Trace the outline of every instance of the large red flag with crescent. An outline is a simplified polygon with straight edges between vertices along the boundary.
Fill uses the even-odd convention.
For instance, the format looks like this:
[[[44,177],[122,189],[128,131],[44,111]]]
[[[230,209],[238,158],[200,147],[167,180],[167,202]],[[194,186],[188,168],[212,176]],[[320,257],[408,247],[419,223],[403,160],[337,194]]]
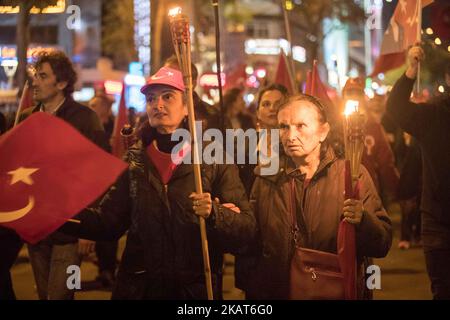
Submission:
[[[26,241],[33,244],[43,239],[53,232],[84,208],[92,203],[105,192],[108,188],[127,167],[126,163],[107,153],[83,136],[69,124],[58,118],[42,112],[32,114],[32,115],[8,133],[0,137],[0,225],[13,229]]]

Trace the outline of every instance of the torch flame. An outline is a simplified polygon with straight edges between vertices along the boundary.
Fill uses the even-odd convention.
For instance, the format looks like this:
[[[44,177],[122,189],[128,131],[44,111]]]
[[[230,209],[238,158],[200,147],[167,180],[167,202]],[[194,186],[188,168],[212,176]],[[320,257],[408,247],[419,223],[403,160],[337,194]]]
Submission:
[[[358,112],[359,106],[359,101],[355,100],[348,100],[347,102],[346,100],[344,115],[347,116],[348,116],[356,112]]]
[[[175,7],[169,10],[169,15],[170,17],[174,17],[182,13],[182,11],[181,7]]]

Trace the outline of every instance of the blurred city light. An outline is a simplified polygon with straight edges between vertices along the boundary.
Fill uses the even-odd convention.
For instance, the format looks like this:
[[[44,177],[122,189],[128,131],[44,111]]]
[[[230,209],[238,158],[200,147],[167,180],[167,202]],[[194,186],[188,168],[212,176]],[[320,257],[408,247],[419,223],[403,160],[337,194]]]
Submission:
[[[105,90],[107,94],[111,94],[112,95],[117,94],[121,94],[123,87],[123,86],[122,82],[118,81],[106,80],[104,83]]]
[[[217,73],[205,73],[199,78],[199,82],[200,86],[205,87],[207,87],[218,88],[219,84],[218,83]],[[226,83],[226,77],[225,73],[221,73],[221,77],[222,85],[223,87]]]
[[[142,76],[130,74],[127,74],[124,79],[125,84],[128,85],[132,85],[141,86],[145,85],[145,78]]]
[[[247,94],[244,99],[245,99],[246,103],[248,104],[252,103],[255,99],[255,95],[250,93],[251,94]]]
[[[266,70],[264,69],[257,69],[256,72],[256,76],[259,78],[264,78],[266,75]]]
[[[293,9],[293,4],[291,0],[286,0],[285,2],[285,6],[286,10],[290,11],[291,10]]]
[[[48,14],[61,13],[65,12],[66,5],[65,0],[58,0],[55,6],[48,6],[43,9],[42,10],[36,7],[33,7],[30,11],[30,13],[35,14]],[[0,6],[0,14],[6,13],[9,14],[14,14],[19,13],[19,6]]]
[[[379,84],[376,82],[372,82],[371,86],[373,90],[377,90],[379,88]]]

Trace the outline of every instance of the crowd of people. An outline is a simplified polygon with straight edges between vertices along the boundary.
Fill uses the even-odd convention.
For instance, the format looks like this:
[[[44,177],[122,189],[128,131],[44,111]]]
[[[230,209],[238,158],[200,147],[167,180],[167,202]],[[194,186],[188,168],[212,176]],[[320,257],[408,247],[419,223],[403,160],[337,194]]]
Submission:
[[[57,231],[28,249],[39,299],[74,299],[74,291],[66,286],[67,266],[81,264],[81,258],[95,251],[98,258],[99,280],[104,286],[112,287],[112,299],[207,299],[198,217],[206,220],[214,299],[222,298],[223,257],[227,252],[236,256],[235,285],[244,291],[247,299],[290,299],[290,270],[295,248],[299,246],[337,255],[339,225],[343,219],[355,229],[357,295],[358,299],[370,299],[371,294],[365,285],[365,266],[373,258],[386,257],[392,245],[393,231],[387,208],[399,202],[402,214],[400,249],[423,244],[434,299],[450,299],[450,277],[446,270],[450,260],[450,148],[447,136],[450,131],[450,99],[448,95],[417,104],[409,100],[423,51],[417,46],[409,51],[408,70],[397,82],[388,97],[376,96],[369,100],[359,79],[349,79],[342,92],[342,99],[358,101],[364,119],[364,149],[359,179],[359,199],[345,199],[345,166],[342,150],[343,120],[335,115],[343,112],[343,105],[329,106],[316,97],[305,94],[290,95],[284,86],[274,83],[260,90],[255,113],[246,108],[241,87],[230,89],[224,95],[224,111],[203,101],[194,93],[194,107],[197,120],[201,120],[205,128],[232,129],[280,129],[279,171],[270,175],[262,174],[263,164],[200,164],[203,193],[196,193],[193,166],[172,157],[173,148],[180,142],[170,139],[178,128],[188,128],[186,90],[176,57],[170,57],[140,90],[146,99],[146,115],[130,115],[130,124],[136,128],[136,143],[129,147],[124,158],[130,166],[100,199],[74,217],[81,223],[67,222]],[[72,63],[62,51],[42,51],[34,59],[35,74],[32,81],[33,98],[37,105],[20,115],[21,122],[35,112],[46,112],[64,120],[101,148],[110,153],[114,119],[111,109],[113,101],[100,89],[85,107],[72,99],[76,75]],[[0,299],[15,299],[10,270],[24,243],[15,232],[0,226]],[[126,233],[126,245],[119,264],[117,260],[117,242]],[[1,134],[8,129],[4,117],[0,117]],[[193,84],[198,74],[193,64]],[[446,70],[447,81],[450,87],[450,69]],[[260,151],[246,149],[247,153]]]

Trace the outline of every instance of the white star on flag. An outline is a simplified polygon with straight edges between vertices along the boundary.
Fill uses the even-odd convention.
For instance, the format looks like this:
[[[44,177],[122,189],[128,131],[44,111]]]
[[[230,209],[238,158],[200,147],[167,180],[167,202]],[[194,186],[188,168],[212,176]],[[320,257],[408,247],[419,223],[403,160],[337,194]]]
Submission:
[[[13,171],[9,171],[8,174],[12,175],[12,177],[10,185],[12,185],[20,181],[28,185],[32,185],[34,183],[30,176],[38,170],[40,169],[36,168],[29,168],[19,167],[19,168]]]

